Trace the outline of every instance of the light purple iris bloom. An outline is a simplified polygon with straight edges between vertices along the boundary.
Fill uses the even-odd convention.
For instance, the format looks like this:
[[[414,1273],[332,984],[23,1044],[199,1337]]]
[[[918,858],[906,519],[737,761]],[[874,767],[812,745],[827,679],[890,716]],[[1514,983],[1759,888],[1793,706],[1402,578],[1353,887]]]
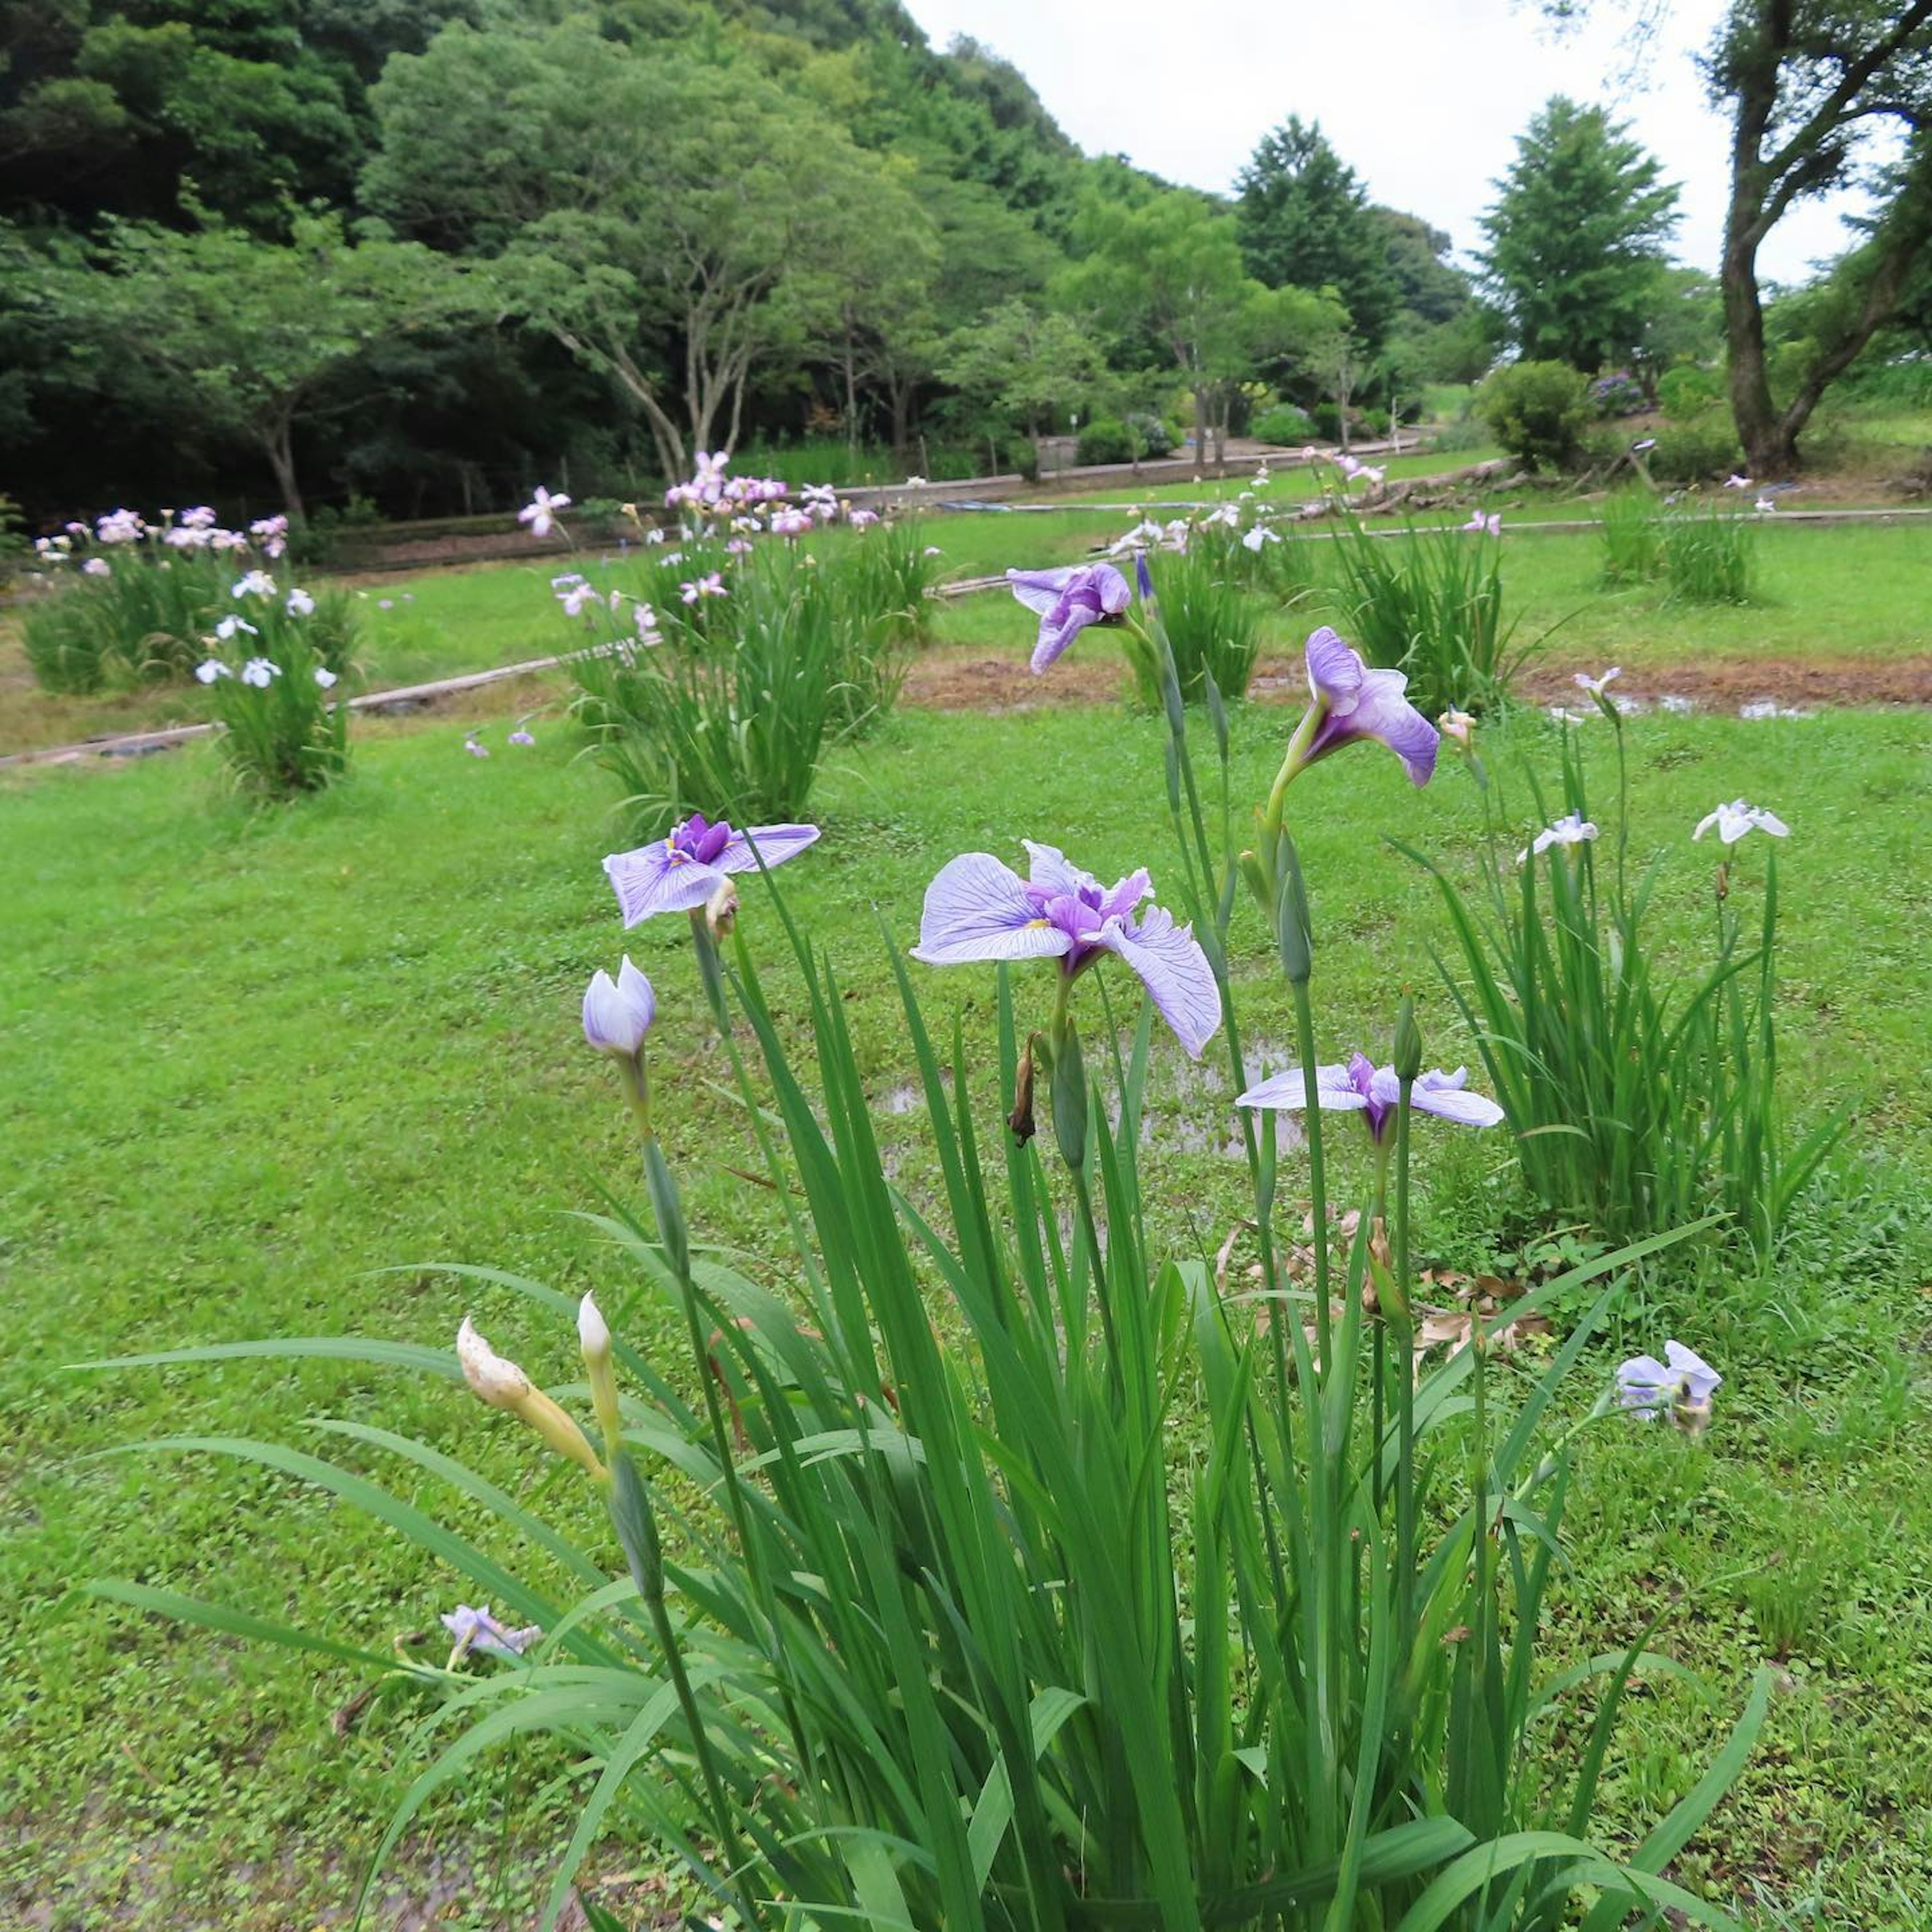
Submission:
[[[518,1659],[543,1636],[540,1625],[517,1628],[506,1625],[488,1609],[460,1605],[452,1612],[441,1613],[440,1620],[454,1640],[451,1666],[471,1653],[489,1654],[512,1660]]]
[[[1320,712],[1319,720],[1300,762],[1307,766],[1350,743],[1369,739],[1384,744],[1400,758],[1414,784],[1426,785],[1433,773],[1439,742],[1437,729],[1406,699],[1406,677],[1392,669],[1371,669],[1332,628],[1324,626],[1312,634],[1306,643],[1306,662],[1312,704]]]
[[[710,824],[702,813],[696,813],[662,839],[627,853],[609,855],[602,863],[620,902],[623,924],[627,928],[662,912],[693,912],[703,908],[728,874],[757,871],[760,858],[768,869],[784,863],[818,840],[819,828],[804,824],[776,825],[736,831],[726,821]]]
[[[934,965],[1055,958],[1070,980],[1108,952],[1119,958],[1140,978],[1157,1009],[1190,1056],[1198,1058],[1221,1023],[1221,997],[1211,969],[1190,927],[1177,926],[1170,913],[1144,903],[1153,891],[1149,874],[1142,868],[1107,889],[1052,847],[1023,840],[1030,863],[1025,880],[989,853],[969,853],[947,862],[926,890],[915,958]]]
[[[1040,626],[1030,667],[1036,674],[1045,671],[1088,626],[1122,616],[1131,602],[1132,594],[1124,576],[1112,565],[1100,563],[1041,571],[1007,570],[1007,581],[1019,602],[1040,616]]]
[[[617,1057],[634,1056],[640,1048],[656,1016],[656,995],[648,978],[632,964],[627,954],[616,980],[600,968],[592,977],[582,1004],[582,1024],[586,1042],[596,1050]]]
[[[1397,1112],[1401,1084],[1393,1067],[1376,1068],[1366,1056],[1357,1051],[1346,1066],[1317,1066],[1316,1100],[1321,1109],[1360,1112],[1373,1140],[1380,1144]],[[1504,1119],[1504,1108],[1489,1097],[1466,1091],[1466,1070],[1460,1067],[1450,1074],[1433,1069],[1416,1078],[1411,1091],[1412,1108],[1460,1124],[1492,1126]],[[1306,1106],[1306,1084],[1302,1070],[1292,1069],[1263,1081],[1239,1096],[1238,1106],[1273,1110],[1299,1110]]]
[[[1619,1366],[1616,1376],[1619,1401],[1623,1408],[1648,1422],[1668,1412],[1685,1433],[1700,1436],[1709,1422],[1713,1394],[1723,1381],[1722,1376],[1694,1352],[1673,1339],[1666,1342],[1664,1363],[1646,1354],[1629,1359]]]

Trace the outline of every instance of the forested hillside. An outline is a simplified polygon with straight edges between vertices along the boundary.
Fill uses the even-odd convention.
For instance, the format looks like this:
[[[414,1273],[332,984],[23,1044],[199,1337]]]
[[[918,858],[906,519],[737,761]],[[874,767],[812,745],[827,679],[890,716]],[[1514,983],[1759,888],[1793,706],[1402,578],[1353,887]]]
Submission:
[[[618,0],[597,8],[497,0],[15,1],[0,34],[0,481],[37,519],[196,494],[303,513],[362,502],[396,515],[505,505],[539,474],[590,494],[632,495],[710,448],[760,443],[849,471],[889,458],[942,475],[1030,460],[1032,435],[1082,422],[1092,454],[1151,449],[1286,398],[1317,404],[1343,370],[1356,404],[1380,402],[1430,365],[1486,355],[1444,237],[1417,218],[1377,209],[1317,131],[1293,122],[1257,155],[1242,211],[1074,148],[1014,68],[969,41],[938,51],[894,0]]]

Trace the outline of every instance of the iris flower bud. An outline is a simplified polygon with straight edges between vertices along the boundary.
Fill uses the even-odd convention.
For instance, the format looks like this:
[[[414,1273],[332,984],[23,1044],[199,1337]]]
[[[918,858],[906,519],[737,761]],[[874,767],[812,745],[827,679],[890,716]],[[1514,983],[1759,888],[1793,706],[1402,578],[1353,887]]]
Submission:
[[[1413,1082],[1421,1073],[1423,1047],[1419,1028],[1416,1022],[1413,998],[1405,993],[1400,1004],[1394,1036],[1392,1067],[1399,1080]]]
[[[655,993],[646,976],[625,956],[616,981],[601,969],[594,974],[583,1000],[583,1027],[586,1041],[593,1048],[617,1058],[633,1058],[640,1049],[656,1016]]]
[[[578,1318],[580,1346],[590,1384],[593,1404],[609,1453],[614,1454],[620,1432],[620,1408],[613,1363],[613,1342],[610,1330],[591,1294],[586,1292],[580,1300]]]

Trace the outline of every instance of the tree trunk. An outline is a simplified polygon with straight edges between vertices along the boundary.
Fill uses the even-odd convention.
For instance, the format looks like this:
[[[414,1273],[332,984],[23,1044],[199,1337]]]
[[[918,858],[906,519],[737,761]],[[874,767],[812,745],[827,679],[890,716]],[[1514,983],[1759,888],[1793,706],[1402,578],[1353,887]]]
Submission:
[[[1198,466],[1205,459],[1208,428],[1208,396],[1205,386],[1197,380],[1192,388],[1194,412],[1194,460]]]
[[[858,428],[854,340],[849,316],[844,332],[843,346],[843,365],[845,421],[848,452],[856,456],[858,444]]]
[[[902,468],[910,445],[910,414],[912,392],[911,382],[888,379],[891,416],[891,441],[895,461]]]
[[[305,514],[299,490],[292,446],[292,425],[286,420],[276,420],[260,431],[260,440],[269,463],[287,515],[292,524],[303,522]]]
[[[1795,437],[1780,416],[1772,398],[1765,346],[1762,313],[1756,271],[1756,225],[1760,212],[1749,184],[1734,177],[1733,193],[1727,218],[1721,277],[1729,368],[1729,384],[1735,424],[1751,476],[1767,480],[1790,473],[1796,466]]]

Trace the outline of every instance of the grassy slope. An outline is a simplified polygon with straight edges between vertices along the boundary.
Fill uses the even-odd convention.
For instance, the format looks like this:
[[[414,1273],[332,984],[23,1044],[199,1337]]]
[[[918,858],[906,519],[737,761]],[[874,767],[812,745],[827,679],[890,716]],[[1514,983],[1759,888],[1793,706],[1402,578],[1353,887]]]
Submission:
[[[538,1333],[506,1297],[388,1264],[448,1258],[495,1263],[577,1289],[608,1274],[573,1210],[628,1167],[619,1110],[575,1029],[583,978],[622,944],[599,873],[605,785],[554,728],[533,753],[470,760],[447,730],[364,730],[354,782],[332,796],[254,819],[226,801],[207,748],[110,772],[44,773],[0,790],[11,869],[0,1004],[11,1052],[3,1217],[12,1333],[0,1379],[8,1663],[0,1682],[11,1874],[28,1899],[46,1872],[133,1923],[284,1926],[343,1897],[337,1854],[356,1852],[410,1759],[400,1712],[376,1711],[344,1742],[327,1725],[354,1676],[56,1598],[71,1579],[116,1574],[244,1605],[376,1645],[432,1623],[452,1588],[381,1530],[258,1471],[172,1456],[77,1460],[163,1431],[256,1433],[303,1442],[305,1417],[348,1415],[424,1435],[580,1523],[580,1506],[464,1397],[371,1372],[266,1366],[74,1378],[59,1365],[87,1355],[211,1337],[354,1331],[440,1341],[466,1306],[542,1376],[569,1375],[568,1336]],[[1787,1660],[1772,1730],[1741,1798],[1685,1864],[1726,1891],[1760,1874],[1786,1903],[1817,1887],[1830,1923],[1901,1926],[1932,1886],[1932,1773],[1911,1738],[1932,1724],[1932,1666],[1922,1634],[1932,1508],[1900,1446],[1925,1424],[1910,1361],[1921,1314],[1900,1274],[1921,1252],[1863,1212],[1826,1215],[1770,1284],[1702,1280],[1630,1336],[1649,1346],[1669,1325],[1725,1365],[1721,1427],[1704,1454],[1613,1429],[1585,1455],[1563,1640],[1580,1654],[1631,1637],[1664,1594],[1683,1595],[1665,1641],[1735,1687],[1760,1655]],[[1786,859],[1788,1069],[1799,1106],[1855,1097],[1865,1108],[1862,1143],[1932,1174],[1932,1108],[1920,1080],[1927,898],[1914,839],[1928,796],[1924,718],[1841,715],[1791,725],[1647,720],[1639,737],[1639,849],[1670,848],[1664,911],[1684,934],[1700,928],[1708,860],[1683,834],[1720,795],[1766,799],[1798,828]],[[900,1170],[916,1181],[920,1134],[872,914],[908,936],[926,878],[952,851],[1046,836],[1102,872],[1166,852],[1154,726],[1078,710],[1006,720],[910,715],[828,772],[815,806],[828,838],[784,878],[796,908],[840,959]],[[1417,806],[1390,760],[1360,753],[1328,765],[1298,797],[1318,920],[1327,1030],[1336,1046],[1379,1036],[1401,979],[1425,988],[1431,1060],[1462,1058],[1423,950],[1438,917],[1418,878],[1375,843],[1384,828],[1467,855],[1476,814],[1456,773]],[[660,985],[665,1125],[700,1228],[752,1258],[769,1251],[768,1204],[730,1176],[745,1137],[713,1092],[686,944],[670,921],[633,934],[632,950]],[[1239,1207],[1220,1081],[1169,1064],[1174,1098],[1154,1120],[1157,1225],[1173,1244],[1213,1249]],[[1660,1696],[1616,1758],[1617,1802],[1648,1812],[1694,1778],[1718,1713]],[[1477,1263],[1513,1199],[1497,1148],[1436,1148],[1430,1252]],[[542,1767],[513,1760],[477,1780],[445,1832],[532,1821]],[[1250,1035],[1285,1040],[1285,1007],[1251,931],[1242,972]],[[1256,793],[1280,746],[1278,715],[1238,719],[1239,795]],[[921,983],[984,1042],[988,986],[978,975],[923,974]],[[465,1882],[473,1924],[523,1889],[515,1863],[502,1882]],[[370,1473],[439,1509],[446,1498],[370,1454]]]

